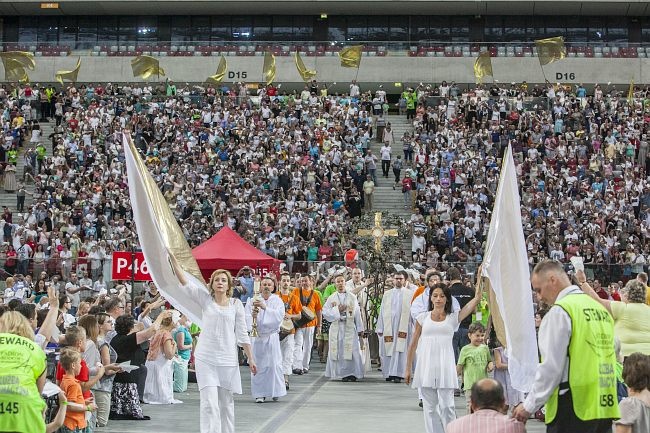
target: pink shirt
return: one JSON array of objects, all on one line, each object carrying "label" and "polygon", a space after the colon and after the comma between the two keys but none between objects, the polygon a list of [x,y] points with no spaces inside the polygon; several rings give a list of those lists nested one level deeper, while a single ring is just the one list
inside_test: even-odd
[{"label": "pink shirt", "polygon": [[494,410],[488,409],[482,409],[470,415],[465,416],[455,420],[448,424],[446,429],[446,433],[525,433],[525,426],[524,424]]}]

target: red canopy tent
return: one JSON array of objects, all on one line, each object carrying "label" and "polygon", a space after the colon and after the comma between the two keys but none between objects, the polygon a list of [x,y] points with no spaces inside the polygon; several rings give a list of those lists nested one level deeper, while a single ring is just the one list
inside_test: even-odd
[{"label": "red canopy tent", "polygon": [[217,269],[226,269],[235,275],[243,266],[250,266],[255,272],[259,271],[263,274],[270,272],[278,272],[281,261],[265,254],[247,242],[236,233],[228,227],[224,227],[217,233],[207,241],[193,249],[192,253],[206,281],[208,280],[212,272]]}]

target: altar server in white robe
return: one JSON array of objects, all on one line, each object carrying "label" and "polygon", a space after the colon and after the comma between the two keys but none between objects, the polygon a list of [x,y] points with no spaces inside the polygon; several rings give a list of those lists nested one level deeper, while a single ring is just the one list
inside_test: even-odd
[{"label": "altar server in white robe", "polygon": [[257,403],[263,403],[267,398],[276,401],[281,397],[286,395],[286,390],[282,366],[282,355],[279,338],[279,329],[285,313],[284,305],[280,297],[274,294],[276,286],[276,281],[268,276],[260,280],[260,291],[261,299],[249,298],[245,307],[247,325],[249,332],[253,329],[254,318],[256,318],[257,337],[250,336],[253,355],[257,365],[257,374],[251,374],[251,393]]},{"label": "altar server in white robe", "polygon": [[385,379],[397,383],[402,382],[404,369],[406,365],[407,351],[413,326],[410,314],[411,301],[415,292],[406,287],[408,276],[404,270],[394,273],[393,280],[394,287],[384,293],[376,328],[380,344],[380,354],[382,361],[382,372]]},{"label": "altar server in white robe", "polygon": [[[353,268],[351,271],[352,278],[346,282],[346,291],[350,292],[356,296],[359,304],[362,322],[365,328],[369,324],[368,317],[368,313],[372,306],[368,298],[367,287],[373,282],[373,278],[363,279],[363,271],[359,268]],[[364,364],[364,371],[367,373],[371,371],[371,365],[370,350],[367,336],[361,336],[361,351]]]},{"label": "altar server in white robe", "polygon": [[323,317],[332,323],[329,330],[329,348],[325,374],[332,379],[341,379],[345,382],[354,382],[363,377],[365,369],[361,352],[360,337],[366,328],[362,321],[359,304],[355,295],[346,290],[345,275],[337,275],[334,280],[336,291],[328,299],[323,308]]}]

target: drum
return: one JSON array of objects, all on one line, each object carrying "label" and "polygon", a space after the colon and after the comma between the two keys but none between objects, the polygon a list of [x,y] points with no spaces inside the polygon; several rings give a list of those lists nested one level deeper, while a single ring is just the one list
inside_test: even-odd
[{"label": "drum", "polygon": [[294,325],[291,319],[286,319],[281,322],[279,334],[280,341],[281,341],[291,334],[294,329]]},{"label": "drum", "polygon": [[293,322],[296,329],[297,328],[301,328],[305,326],[307,324],[315,319],[316,317],[315,313],[309,308],[308,307],[303,305],[301,313],[301,317]]}]

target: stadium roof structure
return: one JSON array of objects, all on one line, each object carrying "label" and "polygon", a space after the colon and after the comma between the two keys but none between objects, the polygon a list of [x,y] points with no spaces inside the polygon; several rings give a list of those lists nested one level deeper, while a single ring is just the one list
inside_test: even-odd
[{"label": "stadium roof structure", "polygon": [[69,0],[59,3],[49,3],[57,6],[50,9],[42,9],[42,3],[31,0],[15,0],[10,2],[0,2],[0,14],[5,15],[131,15],[155,13],[161,15],[178,15],[180,10],[186,15],[211,14],[217,12],[221,14],[239,14],[250,11],[261,11],[265,14],[307,15],[312,14],[355,14],[374,15],[397,14],[429,14],[433,11],[439,15],[529,15],[626,16],[646,16],[650,14],[650,2],[643,0],[601,0],[579,1],[563,0],[559,1],[481,0],[404,0],[400,1],[388,0],[334,0],[314,1],[294,0],[266,1],[218,0],[214,1],[200,0],[138,0],[134,1],[114,0]]}]

